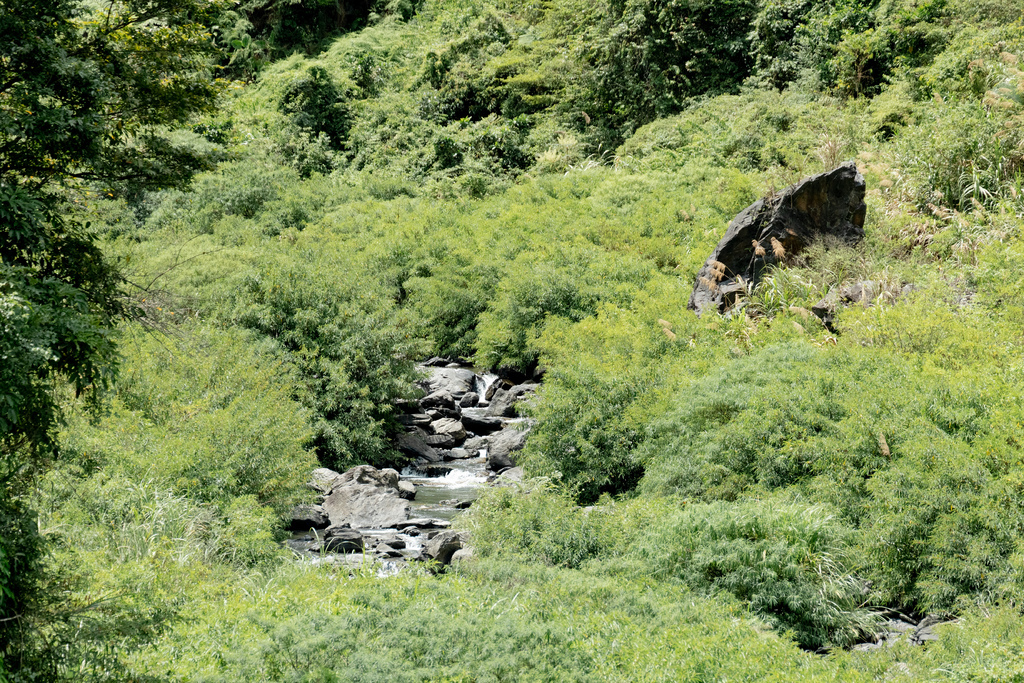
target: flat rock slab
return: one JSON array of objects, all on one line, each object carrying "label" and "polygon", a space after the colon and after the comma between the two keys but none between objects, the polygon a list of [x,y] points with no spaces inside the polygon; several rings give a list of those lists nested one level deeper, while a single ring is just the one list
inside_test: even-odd
[{"label": "flat rock slab", "polygon": [[478,435],[486,435],[494,432],[499,431],[503,428],[503,423],[500,417],[476,417],[463,414],[461,418],[462,423],[466,429]]},{"label": "flat rock slab", "polygon": [[336,489],[325,498],[323,505],[333,525],[347,524],[355,528],[391,528],[407,519],[411,508],[408,502],[393,492],[368,486],[349,486]]},{"label": "flat rock slab", "polygon": [[864,180],[853,162],[847,162],[833,170],[810,177],[776,194],[757,201],[737,215],[697,276],[688,306],[699,314],[709,311],[725,312],[751,287],[758,283],[763,272],[773,264],[782,263],[819,239],[830,237],[851,245],[863,239],[866,212]]}]

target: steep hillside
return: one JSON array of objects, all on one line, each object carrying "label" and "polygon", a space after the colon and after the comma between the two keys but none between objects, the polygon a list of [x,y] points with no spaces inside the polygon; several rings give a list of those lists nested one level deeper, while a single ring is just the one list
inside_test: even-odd
[{"label": "steep hillside", "polygon": [[[115,274],[120,305],[103,320],[119,355],[107,392],[63,367],[39,379],[62,417],[40,426],[55,451],[31,448],[23,425],[5,415],[0,604],[11,625],[0,625],[0,680],[878,680],[1018,680],[1024,670],[1024,337],[1024,70],[1024,6],[1017,0],[674,1],[480,0],[368,3],[259,1],[213,6],[194,19],[215,49],[217,105],[183,120],[155,121],[189,183],[70,173],[53,204]],[[525,484],[489,489],[455,525],[471,534],[475,558],[437,575],[414,565],[385,578],[372,569],[297,560],[279,544],[288,510],[315,497],[305,483],[314,467],[405,466],[411,459],[394,445],[404,426],[395,403],[419,398],[417,362],[432,356],[459,359],[507,378],[544,378],[535,400],[517,404],[534,425],[519,459]],[[739,289],[729,310],[696,315],[687,305],[699,272],[735,215],[753,202],[851,160],[867,182],[865,238],[856,244],[823,239],[796,255],[779,244],[771,267]],[[53,345],[21,311],[33,295],[5,250],[0,301],[6,354]],[[811,310],[847,295],[825,322]],[[892,635],[900,623],[925,640]]]}]

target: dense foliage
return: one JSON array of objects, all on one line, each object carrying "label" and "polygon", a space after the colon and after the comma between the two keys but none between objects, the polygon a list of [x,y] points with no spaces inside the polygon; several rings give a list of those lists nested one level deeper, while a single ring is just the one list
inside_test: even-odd
[{"label": "dense foliage", "polygon": [[[1024,29],[1018,0],[729,0],[319,2],[166,3],[0,2],[0,221],[0,484],[0,681],[91,680],[1017,680],[1023,661],[1024,501],[1021,314],[1024,297]],[[417,395],[415,361],[439,353],[514,377],[544,374],[538,399],[520,407],[535,423],[523,452],[524,485],[490,490],[458,524],[471,534],[478,559],[440,576],[409,568],[398,575],[295,561],[280,548],[282,514],[313,495],[303,484],[313,466],[402,465],[393,402]],[[694,276],[734,215],[757,198],[851,158],[868,180],[867,240],[854,247],[820,243],[767,274],[732,314],[697,317],[685,308]],[[850,652],[895,615],[946,620],[928,646]],[[876,297],[839,311],[829,329],[808,311],[832,289],[871,280]]]}]

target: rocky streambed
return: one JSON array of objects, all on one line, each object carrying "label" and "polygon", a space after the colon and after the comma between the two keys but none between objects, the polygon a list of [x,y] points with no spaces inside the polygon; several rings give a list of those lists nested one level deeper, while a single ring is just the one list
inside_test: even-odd
[{"label": "rocky streambed", "polygon": [[291,527],[294,536],[285,543],[297,554],[313,561],[354,565],[383,562],[386,569],[408,561],[436,561],[443,565],[473,555],[466,535],[450,529],[452,518],[472,505],[483,486],[513,482],[523,477],[516,465],[516,454],[524,446],[532,423],[517,415],[515,404],[530,397],[539,385],[534,381],[515,382],[437,358],[421,365],[425,377],[420,384],[424,394],[422,399],[397,402],[398,420],[406,429],[397,441],[397,448],[412,461],[402,472],[363,465],[341,473],[324,468],[314,470],[309,486],[319,494],[318,504],[300,506],[292,512]]}]

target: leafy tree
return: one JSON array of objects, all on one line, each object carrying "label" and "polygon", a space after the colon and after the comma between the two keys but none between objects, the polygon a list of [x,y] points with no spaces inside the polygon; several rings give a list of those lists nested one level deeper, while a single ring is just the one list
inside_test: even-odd
[{"label": "leafy tree", "polygon": [[[74,208],[88,188],[99,189],[121,182],[139,188],[163,186],[184,179],[203,163],[197,155],[170,142],[165,128],[213,105],[217,89],[206,66],[210,48],[204,28],[219,4],[194,0],[114,0],[93,12],[78,0],[0,0],[0,147],[0,382],[0,484],[4,485],[0,517],[26,519],[32,515],[16,498],[44,455],[54,452],[53,433],[58,414],[52,390],[58,381],[68,380],[78,395],[107,385],[115,369],[115,348],[110,332],[114,321],[134,314],[116,265],[103,256],[88,228],[74,217]],[[19,522],[4,523],[0,553],[0,654],[18,653],[24,659],[27,645],[18,642],[22,610],[31,606],[31,585],[40,545],[24,541]],[[55,679],[56,671],[46,671],[42,678]]]},{"label": "leafy tree", "polygon": [[593,67],[593,95],[598,114],[611,126],[624,128],[622,134],[627,137],[632,130],[659,117],[679,112],[689,98],[722,93],[735,88],[749,73],[752,65],[748,37],[757,6],[752,0],[614,0],[610,5],[606,28],[589,49],[586,59]]}]

